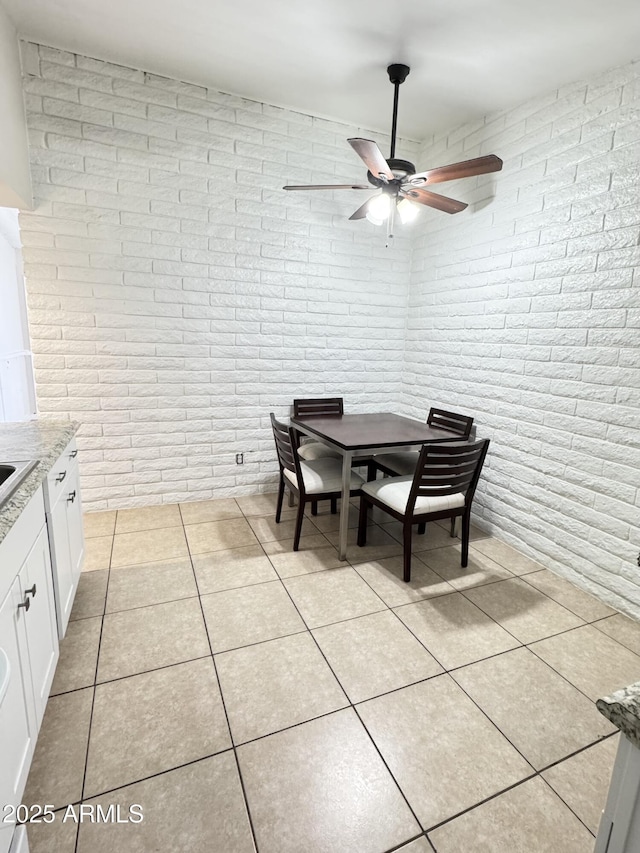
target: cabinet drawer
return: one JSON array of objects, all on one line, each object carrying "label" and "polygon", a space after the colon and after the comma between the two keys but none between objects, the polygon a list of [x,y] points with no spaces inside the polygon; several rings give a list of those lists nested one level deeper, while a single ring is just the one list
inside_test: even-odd
[{"label": "cabinet drawer", "polygon": [[60,496],[66,492],[66,487],[71,476],[77,469],[77,453],[76,440],[73,439],[52,467],[47,477],[47,486],[45,490],[45,502],[47,509],[51,509],[55,504]]}]

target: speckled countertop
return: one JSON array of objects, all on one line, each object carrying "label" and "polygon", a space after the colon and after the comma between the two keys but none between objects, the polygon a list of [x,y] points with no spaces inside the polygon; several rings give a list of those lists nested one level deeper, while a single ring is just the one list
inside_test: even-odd
[{"label": "speckled countertop", "polygon": [[600,699],[596,702],[597,709],[617,727],[636,747],[640,748],[640,681],[612,694],[611,696]]},{"label": "speckled countertop", "polygon": [[27,504],[49,472],[54,463],[71,440],[79,428],[78,422],[60,421],[45,421],[36,420],[27,422],[0,424],[0,463],[36,459],[40,462],[20,485],[9,499],[0,509],[0,543],[3,540]]}]

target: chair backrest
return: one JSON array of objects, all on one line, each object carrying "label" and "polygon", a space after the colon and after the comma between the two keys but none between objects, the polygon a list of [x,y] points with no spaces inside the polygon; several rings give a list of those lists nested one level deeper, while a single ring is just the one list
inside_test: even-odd
[{"label": "chair backrest", "polygon": [[473,498],[490,442],[485,439],[474,443],[428,444],[422,447],[416,468],[407,506],[407,513],[412,513],[417,498],[452,495],[461,492],[465,493],[465,505],[469,506]]},{"label": "chair backrest", "polygon": [[465,438],[469,437],[473,425],[474,419],[460,414],[439,409],[432,407],[427,418],[427,425],[434,428],[443,429],[454,432]]},{"label": "chair backrest", "polygon": [[270,413],[271,422],[280,468],[289,470],[297,474],[296,461],[297,458],[292,437],[292,431],[290,427],[276,419],[274,413]]},{"label": "chair backrest", "polygon": [[294,399],[293,402],[292,412],[294,417],[310,416],[343,415],[343,398],[314,398],[312,399]]}]

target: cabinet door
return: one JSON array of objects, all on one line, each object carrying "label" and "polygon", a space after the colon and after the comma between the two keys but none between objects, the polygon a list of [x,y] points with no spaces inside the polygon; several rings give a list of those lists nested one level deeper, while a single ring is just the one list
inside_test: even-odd
[{"label": "cabinet door", "polygon": [[50,553],[53,569],[54,590],[59,631],[59,638],[63,637],[66,630],[74,596],[73,573],[70,553],[67,517],[67,504],[65,498],[57,501],[52,510],[47,513],[47,525],[49,529]]},{"label": "cabinet door", "polygon": [[77,465],[74,463],[65,470],[65,479],[55,496],[55,503],[47,512],[47,524],[49,528],[49,534],[59,637],[63,638],[66,631],[81,571],[84,554],[84,541],[82,512]]},{"label": "cabinet door", "polygon": [[73,473],[66,497],[67,524],[71,569],[73,584],[72,605],[80,574],[84,556],[84,540],[82,510],[79,483],[79,475],[77,467]]},{"label": "cabinet door", "polygon": [[37,729],[39,729],[50,690],[59,654],[57,625],[53,592],[51,566],[46,528],[43,528],[18,576],[20,583],[24,603],[29,602],[29,607],[21,608],[18,617],[18,622],[23,619],[26,632],[28,652],[35,707]]},{"label": "cabinet door", "polygon": [[[19,579],[16,578],[0,609],[0,806],[17,805],[21,800],[36,739],[35,722],[32,711],[32,689],[29,676],[27,655],[23,653],[21,658],[20,650],[27,642],[18,619],[18,604],[23,600]],[[4,853],[9,849],[15,825],[0,823],[0,852]]]}]

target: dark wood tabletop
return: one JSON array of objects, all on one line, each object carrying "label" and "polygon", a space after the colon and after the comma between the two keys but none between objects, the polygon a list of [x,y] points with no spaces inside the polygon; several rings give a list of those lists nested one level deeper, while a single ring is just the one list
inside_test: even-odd
[{"label": "dark wood tabletop", "polygon": [[290,418],[291,424],[301,426],[307,431],[327,440],[346,451],[365,450],[371,448],[392,447],[461,440],[461,435],[449,431],[430,427],[423,422],[390,413],[367,413],[359,414],[295,417]]}]

